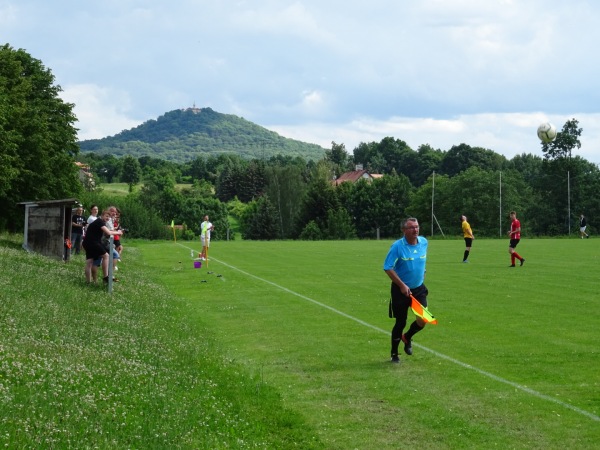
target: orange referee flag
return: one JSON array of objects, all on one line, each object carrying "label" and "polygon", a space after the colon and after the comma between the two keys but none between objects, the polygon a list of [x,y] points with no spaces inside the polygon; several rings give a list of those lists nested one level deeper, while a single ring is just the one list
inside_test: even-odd
[{"label": "orange referee flag", "polygon": [[430,313],[428,309],[424,306],[411,294],[411,308],[414,314],[422,318],[426,323],[437,324],[437,319]]}]

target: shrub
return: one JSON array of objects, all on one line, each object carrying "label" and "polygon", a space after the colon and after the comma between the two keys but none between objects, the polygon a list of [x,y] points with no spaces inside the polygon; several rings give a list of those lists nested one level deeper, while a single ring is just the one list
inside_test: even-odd
[{"label": "shrub", "polygon": [[312,219],[303,229],[300,235],[300,240],[322,240],[322,233],[316,222]]}]

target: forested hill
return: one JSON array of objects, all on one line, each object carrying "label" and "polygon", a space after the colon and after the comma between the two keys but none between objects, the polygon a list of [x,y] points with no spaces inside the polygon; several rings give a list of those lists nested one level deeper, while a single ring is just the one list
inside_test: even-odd
[{"label": "forested hill", "polygon": [[325,149],[317,145],[286,138],[276,133],[237,116],[219,113],[209,108],[190,108],[168,112],[154,120],[150,120],[132,129],[123,131],[114,136],[91,140],[79,141],[81,152],[93,152],[100,155],[111,154],[118,157],[128,155],[135,157],[148,156],[180,163],[193,160],[200,156],[205,156],[232,153],[249,159],[258,158],[269,158],[278,154],[294,157],[299,156],[306,160],[317,160],[323,157]]}]

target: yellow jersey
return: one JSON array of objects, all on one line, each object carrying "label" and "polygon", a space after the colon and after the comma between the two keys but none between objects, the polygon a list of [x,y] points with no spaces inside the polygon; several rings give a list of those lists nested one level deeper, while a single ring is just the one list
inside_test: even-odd
[{"label": "yellow jersey", "polygon": [[472,238],[472,231],[470,226],[468,222],[466,220],[462,222],[462,229],[464,238]]}]

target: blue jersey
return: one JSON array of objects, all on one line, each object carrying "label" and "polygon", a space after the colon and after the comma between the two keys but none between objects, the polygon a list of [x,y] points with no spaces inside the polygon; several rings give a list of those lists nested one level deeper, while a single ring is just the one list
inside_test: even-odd
[{"label": "blue jersey", "polygon": [[393,243],[385,259],[383,269],[388,270],[393,269],[402,281],[411,289],[421,286],[424,281],[428,242],[426,238],[419,236],[415,245],[411,245],[407,242],[405,237]]}]

